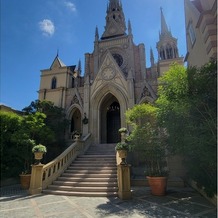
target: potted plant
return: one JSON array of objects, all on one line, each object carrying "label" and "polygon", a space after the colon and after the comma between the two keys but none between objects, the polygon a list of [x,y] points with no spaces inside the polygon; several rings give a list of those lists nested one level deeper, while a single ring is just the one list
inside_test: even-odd
[{"label": "potted plant", "polygon": [[40,164],[40,160],[43,158],[43,154],[47,152],[47,150],[46,146],[45,146],[41,144],[37,144],[39,145],[35,145],[32,149],[33,154],[34,152],[35,160],[37,160],[37,164]]},{"label": "potted plant", "polygon": [[128,143],[124,142],[120,142],[116,144],[115,149],[117,151],[119,156],[122,160],[120,164],[126,164],[126,162],[127,152],[129,151],[129,147]]},{"label": "potted plant", "polygon": [[148,104],[136,105],[133,109],[128,110],[126,114],[128,122],[133,125],[133,130],[131,134],[128,138],[129,143],[132,149],[133,150],[139,152],[142,156],[144,160],[145,166],[145,171],[146,177],[151,188],[151,193],[154,195],[165,195],[166,191],[167,183],[167,177],[168,173],[167,168],[166,154],[167,148],[167,135],[164,129],[160,128],[157,117],[157,108],[152,105]]},{"label": "potted plant", "polygon": [[75,140],[78,141],[81,135],[81,133],[77,130],[75,130],[75,132],[74,130],[72,134]]},{"label": "potted plant", "polygon": [[159,135],[151,141],[153,143],[146,143],[146,145],[144,149],[143,150],[143,154],[145,158],[145,164],[146,166],[145,175],[148,180],[148,183],[151,188],[151,194],[161,196],[166,194],[167,182],[167,178],[168,174],[166,156],[166,144],[164,144],[164,136],[160,136],[161,134],[161,129],[157,130],[157,133],[152,133]]},{"label": "potted plant", "polygon": [[22,142],[19,142],[23,145],[21,146],[20,147],[20,153],[18,154],[23,161],[23,170],[19,176],[20,178],[20,183],[22,188],[25,189],[29,189],[31,177],[31,169],[32,157],[31,150],[34,145],[35,147],[35,141],[30,139],[22,139]]}]

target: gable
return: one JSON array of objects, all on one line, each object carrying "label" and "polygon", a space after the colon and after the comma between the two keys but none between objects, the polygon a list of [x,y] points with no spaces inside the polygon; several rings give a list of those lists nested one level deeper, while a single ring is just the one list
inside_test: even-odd
[{"label": "gable", "polygon": [[95,79],[91,87],[91,95],[95,93],[99,90],[104,86],[106,85],[109,86],[115,86],[120,89],[122,89],[126,94],[127,92],[127,82],[125,77],[119,67],[117,63],[109,51],[108,51],[97,74]]},{"label": "gable", "polygon": [[51,69],[59,68],[64,67],[66,67],[66,65],[60,60],[58,56],[56,56],[50,68]]}]

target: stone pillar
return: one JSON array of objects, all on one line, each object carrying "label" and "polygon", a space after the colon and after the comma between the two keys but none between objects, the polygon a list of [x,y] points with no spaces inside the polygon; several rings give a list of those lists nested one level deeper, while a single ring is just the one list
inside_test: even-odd
[{"label": "stone pillar", "polygon": [[42,191],[42,180],[43,174],[42,172],[44,164],[40,164],[38,165],[32,165],[32,169],[30,185],[29,192],[31,195],[38,194],[40,194]]},{"label": "stone pillar", "polygon": [[118,195],[120,199],[125,200],[131,199],[131,195],[130,178],[130,165],[119,165],[117,166],[118,176]]}]

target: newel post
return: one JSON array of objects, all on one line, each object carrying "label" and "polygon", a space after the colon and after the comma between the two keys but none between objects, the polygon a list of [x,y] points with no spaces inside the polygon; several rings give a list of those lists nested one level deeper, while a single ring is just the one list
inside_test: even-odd
[{"label": "newel post", "polygon": [[40,194],[42,191],[42,184],[43,172],[43,168],[44,164],[39,164],[37,165],[32,165],[32,169],[30,185],[29,192],[31,195],[38,194]]},{"label": "newel post", "polygon": [[119,164],[118,166],[117,164],[118,178],[118,195],[120,199],[125,200],[131,199],[131,194],[130,177],[130,165],[126,164],[125,165]]}]

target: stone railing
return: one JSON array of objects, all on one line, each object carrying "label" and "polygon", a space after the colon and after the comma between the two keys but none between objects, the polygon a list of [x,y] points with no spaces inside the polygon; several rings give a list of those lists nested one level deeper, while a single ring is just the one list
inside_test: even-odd
[{"label": "stone railing", "polygon": [[86,135],[82,140],[77,140],[65,150],[65,151],[52,161],[45,165],[41,164],[37,165],[32,165],[32,172],[31,177],[30,188],[29,190],[30,194],[38,194],[55,180],[64,172],[76,157],[80,154],[82,154],[87,150],[91,143],[91,134]]}]

